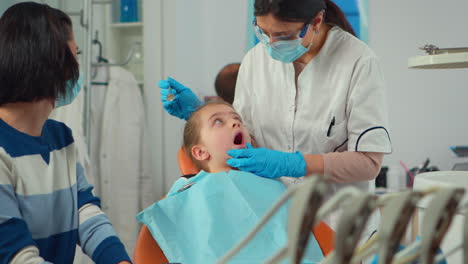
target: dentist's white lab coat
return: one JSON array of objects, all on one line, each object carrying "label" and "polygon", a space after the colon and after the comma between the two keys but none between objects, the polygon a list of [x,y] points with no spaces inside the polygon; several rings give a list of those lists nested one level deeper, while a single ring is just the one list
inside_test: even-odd
[{"label": "dentist's white lab coat", "polygon": [[125,69],[118,67],[100,67],[97,74],[107,76],[101,79],[109,80],[108,86],[100,85],[93,85],[91,96],[91,160],[93,164],[94,179],[101,201],[103,211],[108,215],[119,237],[125,245],[130,256],[132,256],[140,226],[137,222],[135,217],[140,211],[154,202],[153,192],[152,177],[150,170],[150,158],[146,130],[146,122],[143,102],[140,89],[133,75]]},{"label": "dentist's white lab coat", "polygon": [[[320,154],[337,151],[351,151],[391,153],[391,145],[387,127],[387,117],[383,76],[377,59],[373,52],[362,42],[335,25],[328,33],[328,38],[318,55],[308,63],[299,75],[296,88],[294,67],[292,63],[282,63],[271,58],[261,43],[248,52],[242,62],[237,80],[234,107],[241,115],[247,126],[253,134],[259,146],[287,152],[299,151],[304,154]],[[363,181],[350,183],[332,184],[332,194],[347,186],[353,186],[365,191],[374,192],[374,181]],[[335,229],[337,222],[337,216],[326,221]],[[376,228],[376,221],[369,226],[369,233]]]}]

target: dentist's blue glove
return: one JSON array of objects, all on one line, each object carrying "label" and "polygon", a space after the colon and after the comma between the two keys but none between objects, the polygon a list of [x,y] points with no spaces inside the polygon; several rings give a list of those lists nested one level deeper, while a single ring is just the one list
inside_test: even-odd
[{"label": "dentist's blue glove", "polygon": [[[185,120],[188,120],[192,113],[198,109],[203,104],[191,90],[168,76],[167,80],[160,80],[157,85],[161,88],[160,93],[164,108],[169,114]],[[170,94],[174,94],[174,97],[172,101],[168,101],[166,97]],[[172,88],[170,92],[168,88]]]},{"label": "dentist's blue glove", "polygon": [[305,176],[306,172],[306,163],[303,156],[300,152],[290,153],[272,150],[264,148],[254,148],[247,142],[247,149],[234,149],[227,152],[232,158],[227,160],[227,164],[240,170],[250,172],[259,176],[270,178],[277,178],[282,176],[299,177]]}]

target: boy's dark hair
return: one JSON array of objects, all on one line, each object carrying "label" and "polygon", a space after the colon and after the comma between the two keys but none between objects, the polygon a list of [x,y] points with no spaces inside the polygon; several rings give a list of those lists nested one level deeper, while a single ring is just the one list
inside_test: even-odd
[{"label": "boy's dark hair", "polygon": [[234,100],[236,83],[239,69],[240,67],[240,63],[232,63],[223,67],[217,75],[215,81],[215,89],[218,96],[228,103],[232,104]]},{"label": "boy's dark hair", "polygon": [[331,0],[255,0],[254,9],[255,16],[263,16],[271,13],[276,17],[284,21],[296,22],[311,23],[312,20],[320,11],[325,10],[324,23],[333,24],[338,26],[349,33],[355,36],[356,35],[349,22],[341,9]]},{"label": "boy's dark hair", "polygon": [[79,68],[78,63],[68,45],[72,32],[72,23],[69,17],[60,10],[52,8],[47,5],[30,2],[15,4],[7,9],[0,19],[0,105],[18,102],[31,102],[48,98],[54,99],[66,93],[66,83],[69,79],[74,82],[79,78]]}]

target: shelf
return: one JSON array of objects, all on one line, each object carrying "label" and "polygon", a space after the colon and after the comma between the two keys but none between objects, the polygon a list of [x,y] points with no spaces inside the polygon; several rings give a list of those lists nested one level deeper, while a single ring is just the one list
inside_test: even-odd
[{"label": "shelf", "polygon": [[421,69],[451,69],[464,68],[468,68],[468,52],[461,52],[459,53],[451,53],[430,55],[410,57],[408,60],[408,68]]},{"label": "shelf", "polygon": [[115,23],[111,24],[111,27],[117,29],[137,28],[142,28],[143,26],[143,22],[129,22],[127,23]]},{"label": "shelf", "polygon": [[456,157],[468,157],[468,146],[453,146],[449,148],[458,156]]}]

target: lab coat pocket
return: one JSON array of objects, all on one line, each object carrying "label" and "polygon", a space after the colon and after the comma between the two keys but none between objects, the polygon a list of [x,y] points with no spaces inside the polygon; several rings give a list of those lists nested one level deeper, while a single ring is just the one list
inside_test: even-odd
[{"label": "lab coat pocket", "polygon": [[348,142],[347,135],[347,123],[345,119],[340,122],[336,124],[333,118],[330,122],[324,122],[323,127],[323,131],[320,133],[323,138],[325,146],[324,153],[339,151],[343,151],[347,149],[347,140]]}]

